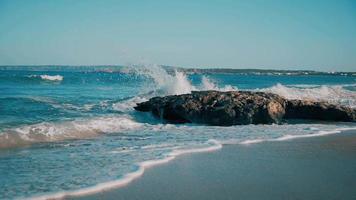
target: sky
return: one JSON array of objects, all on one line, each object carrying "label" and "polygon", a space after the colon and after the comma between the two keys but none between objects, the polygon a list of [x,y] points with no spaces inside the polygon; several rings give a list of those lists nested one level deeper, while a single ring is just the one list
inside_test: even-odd
[{"label": "sky", "polygon": [[186,67],[205,67],[280,69],[305,69],[323,71],[356,71],[356,1],[352,0],[279,0],[178,0],[174,1],[161,0],[26,0],[0,0],[0,65],[123,65],[144,63]]}]

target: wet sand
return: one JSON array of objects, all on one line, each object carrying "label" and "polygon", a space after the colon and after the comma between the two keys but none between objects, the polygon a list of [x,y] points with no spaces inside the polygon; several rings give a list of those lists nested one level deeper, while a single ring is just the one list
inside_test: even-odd
[{"label": "wet sand", "polygon": [[126,186],[90,195],[65,199],[88,199],[161,200],[175,200],[190,199],[194,200],[225,199],[284,199],[345,199],[356,200],[356,131],[347,131],[342,133],[320,137],[302,138],[286,141],[265,142],[247,145],[224,145],[222,149],[218,151],[183,155],[168,163],[153,167],[146,170],[143,176],[135,180]]}]

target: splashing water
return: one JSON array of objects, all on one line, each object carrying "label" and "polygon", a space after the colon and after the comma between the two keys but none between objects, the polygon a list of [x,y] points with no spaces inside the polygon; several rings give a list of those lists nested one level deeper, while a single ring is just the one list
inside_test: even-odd
[{"label": "splashing water", "polygon": [[208,78],[209,77],[203,76],[202,77],[201,90],[209,90],[226,91],[237,91],[238,89],[239,88],[230,85],[226,85],[223,87],[222,88],[217,86],[217,85],[213,80]]},{"label": "splashing water", "polygon": [[57,75],[52,76],[50,75],[40,75],[41,79],[52,81],[62,81],[63,80],[63,76]]},{"label": "splashing water", "polygon": [[[156,65],[128,67],[125,73],[112,71],[73,72],[64,70],[53,73],[44,70],[35,72],[22,71],[0,72],[0,199],[12,199],[46,195],[50,198],[68,194],[76,194],[104,190],[112,186],[119,186],[142,174],[145,167],[170,160],[182,153],[218,149],[223,144],[252,144],[265,141],[282,141],[288,139],[338,133],[346,128],[355,129],[355,124],[316,124],[250,125],[242,126],[220,127],[187,124],[175,125],[164,124],[146,113],[135,112],[133,108],[138,102],[146,101],[152,96],[190,93],[195,90],[217,90],[224,91],[241,89],[270,92],[292,99],[311,99],[333,101],[345,105],[355,106],[356,93],[354,87],[355,80],[351,77],[311,76],[306,77],[292,76],[266,76],[215,74],[204,75],[200,74],[188,75],[180,71],[168,71]],[[66,81],[45,81],[39,78],[44,74],[64,76]],[[25,148],[8,148],[20,146],[29,146]],[[103,90],[98,88],[108,88]]]},{"label": "splashing water", "polygon": [[302,87],[297,85],[291,86],[286,86],[279,83],[278,84],[269,88],[259,89],[259,91],[268,92],[274,93],[282,96],[288,99],[312,100],[315,101],[324,101],[335,104],[339,104],[348,106],[352,107],[356,107],[356,93],[352,91],[343,89],[343,86],[338,85],[334,86],[320,85],[322,86],[312,86]]},{"label": "splashing water", "polygon": [[191,93],[192,91],[205,90],[231,91],[239,90],[235,87],[230,85],[224,85],[224,87],[219,87],[217,83],[212,79],[206,76],[202,76],[201,80],[201,84],[197,86],[193,85],[191,81],[190,81],[185,73],[180,71],[174,70],[172,74],[169,73],[164,69],[160,66],[156,65],[144,65],[137,67],[138,66],[133,67],[134,72],[139,75],[147,77],[153,79],[154,83],[154,89],[158,95],[175,95]]},{"label": "splashing water", "polygon": [[63,76],[59,75],[50,75],[45,74],[41,75],[30,75],[26,77],[33,78],[38,78],[38,77],[42,79],[42,80],[53,81],[61,81],[63,80]]},{"label": "splashing water", "polygon": [[191,91],[196,90],[196,89],[188,79],[186,75],[182,72],[174,71],[174,74],[170,74],[165,70],[161,67],[157,65],[141,65],[143,66],[134,67],[134,70],[136,74],[144,76],[153,79],[153,80],[155,84],[154,86],[156,91],[157,91],[163,95],[170,95],[174,94],[174,95],[190,93]]},{"label": "splashing water", "polygon": [[24,126],[20,127],[14,129],[6,130],[0,134],[0,150],[6,148],[10,148],[29,145],[31,144],[43,142],[54,142],[73,139],[81,139],[94,137],[100,134],[122,132],[129,130],[138,128],[142,126],[143,124],[133,121],[132,117],[124,115],[119,116],[115,116],[99,117],[90,119],[70,121],[66,122],[55,123],[51,123],[45,122],[37,124]]}]

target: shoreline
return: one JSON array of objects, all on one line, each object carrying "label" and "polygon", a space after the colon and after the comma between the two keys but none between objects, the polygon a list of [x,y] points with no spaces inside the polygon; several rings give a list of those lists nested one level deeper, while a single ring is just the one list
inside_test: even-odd
[{"label": "shoreline", "polygon": [[84,188],[79,190],[69,191],[60,192],[52,194],[30,197],[29,199],[39,200],[46,199],[86,199],[86,197],[91,198],[91,196],[97,196],[98,194],[107,193],[129,187],[135,182],[140,180],[141,178],[145,176],[145,170],[154,170],[158,167],[169,165],[173,162],[178,162],[175,160],[180,160],[182,157],[200,155],[194,153],[200,153],[216,151],[231,146],[246,147],[252,145],[261,145],[256,143],[270,143],[283,141],[286,142],[297,139],[302,140],[306,138],[319,138],[322,136],[326,137],[331,136],[349,134],[349,132],[356,134],[356,128],[341,128],[330,131],[320,131],[314,134],[294,136],[288,135],[279,138],[263,140],[247,140],[242,142],[236,143],[224,143],[222,144],[210,139],[210,143],[214,143],[215,145],[210,147],[199,149],[191,149],[176,151],[171,152],[168,156],[162,159],[146,161],[138,164],[138,170],[125,175],[121,179],[103,183],[88,188]]},{"label": "shoreline", "polygon": [[[201,154],[187,154],[179,157],[171,162],[147,170],[139,179],[135,179],[129,184],[119,188],[100,192],[90,195],[74,197],[65,197],[65,199],[80,199],[84,200],[93,199],[200,199],[278,199],[354,199],[356,194],[353,190],[356,185],[356,172],[353,168],[356,161],[352,156],[356,153],[356,130],[351,130],[336,134],[328,135],[324,137],[302,138],[295,140],[268,142],[253,145],[227,144],[219,151]],[[231,196],[214,196],[214,192],[222,195],[226,193]],[[250,168],[243,162],[252,163],[254,167]],[[285,187],[287,191],[279,190]],[[237,190],[241,193],[233,193]],[[287,167],[283,169],[280,165]],[[269,196],[264,194],[270,192]]]},{"label": "shoreline", "polygon": [[104,192],[121,188],[127,186],[132,182],[141,177],[145,172],[147,170],[155,166],[162,165],[174,160],[178,157],[186,154],[205,153],[219,150],[223,148],[223,144],[221,144],[214,140],[208,140],[211,142],[215,143],[216,146],[209,147],[196,149],[190,149],[174,151],[170,153],[166,157],[162,159],[152,160],[145,161],[138,164],[138,170],[129,173],[125,175],[120,179],[103,183],[100,183],[94,186],[77,190],[70,191],[66,191],[43,195],[35,196],[28,198],[24,198],[31,200],[38,200],[59,199],[63,199],[81,197],[92,195],[97,193]]}]

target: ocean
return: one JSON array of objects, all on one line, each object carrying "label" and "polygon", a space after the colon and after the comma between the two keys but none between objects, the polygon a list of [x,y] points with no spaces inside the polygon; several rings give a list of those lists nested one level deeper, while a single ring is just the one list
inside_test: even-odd
[{"label": "ocean", "polygon": [[304,122],[298,124],[246,125],[226,127],[209,126],[194,124],[167,124],[147,113],[136,112],[133,108],[136,104],[155,96],[182,94],[197,90],[249,90],[275,93],[290,99],[309,99],[356,107],[356,75],[317,74],[319,75],[280,73],[186,73],[177,71],[169,72],[160,66],[150,65],[148,66],[118,67],[57,67],[53,68],[36,66],[17,68],[0,68],[0,199],[20,199],[24,198],[39,199],[51,198],[92,193],[127,184],[144,173],[145,168],[169,161],[182,154],[196,152],[217,150],[224,144],[235,144],[248,145],[264,141],[280,141],[303,137],[312,137],[338,133],[344,130],[356,129],[356,123]]}]

